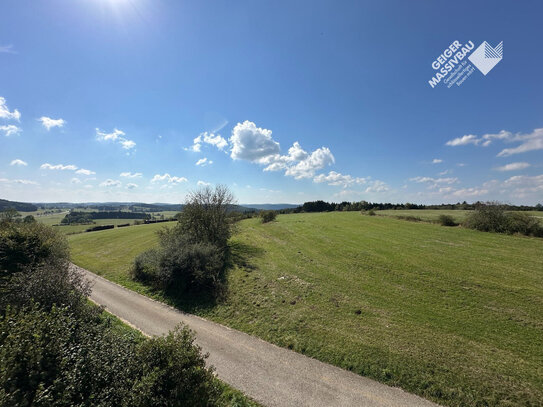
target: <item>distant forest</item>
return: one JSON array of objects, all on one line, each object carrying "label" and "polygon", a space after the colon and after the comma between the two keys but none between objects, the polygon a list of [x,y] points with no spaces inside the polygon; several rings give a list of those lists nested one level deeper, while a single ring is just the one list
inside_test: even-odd
[{"label": "distant forest", "polygon": [[[317,212],[346,211],[377,210],[399,210],[403,209],[420,210],[424,209],[451,210],[473,210],[485,204],[484,202],[477,202],[469,204],[465,201],[462,203],[448,204],[430,205],[406,203],[405,204],[383,203],[373,203],[365,201],[355,202],[351,202],[331,203],[320,200],[316,201],[306,202],[304,204],[296,208],[279,210],[279,213]],[[515,211],[543,211],[543,204],[538,204],[534,206],[520,205],[513,205],[503,204],[504,210]]]},{"label": "distant forest", "polygon": [[28,203],[19,202],[4,200],[5,199],[0,199],[0,211],[2,211],[8,209],[14,209],[18,211],[25,212],[30,212],[37,211],[38,207],[36,205]]}]

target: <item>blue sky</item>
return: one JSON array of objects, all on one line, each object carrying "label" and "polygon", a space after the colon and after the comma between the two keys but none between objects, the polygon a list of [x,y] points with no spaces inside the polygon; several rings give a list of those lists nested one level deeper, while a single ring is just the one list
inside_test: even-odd
[{"label": "blue sky", "polygon": [[[0,198],[27,201],[117,201],[182,202],[187,192],[207,183],[229,185],[241,203],[298,203],[315,199],[440,203],[485,200],[533,204],[543,201],[543,91],[541,46],[543,5],[540,1],[479,2],[407,1],[362,2],[303,1],[220,1],[72,0],[35,2],[19,0],[0,3]],[[431,64],[455,41],[479,45],[485,41],[494,46],[503,41],[503,59],[485,76],[477,69],[460,85],[431,87],[428,82],[436,73]]]}]

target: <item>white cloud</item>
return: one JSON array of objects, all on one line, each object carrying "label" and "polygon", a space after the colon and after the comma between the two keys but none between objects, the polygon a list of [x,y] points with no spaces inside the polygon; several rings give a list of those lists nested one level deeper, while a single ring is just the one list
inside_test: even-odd
[{"label": "white cloud", "polygon": [[495,170],[502,171],[510,171],[521,170],[530,167],[530,164],[525,162],[515,162],[513,163],[507,164],[503,166],[495,168]]},{"label": "white cloud", "polygon": [[447,147],[448,146],[458,146],[472,144],[476,145],[480,143],[480,140],[474,135],[465,135],[462,137],[456,138],[452,140],[446,142]]},{"label": "white cloud", "polygon": [[157,174],[152,178],[151,182],[154,183],[163,181],[167,181],[170,184],[176,184],[189,181],[184,177],[171,176],[170,174],[166,173],[162,175],[158,174]]},{"label": "white cloud", "polygon": [[88,176],[97,174],[96,173],[96,172],[86,169],[80,168],[82,169],[77,170],[76,173],[77,174],[86,175]]},{"label": "white cloud", "polygon": [[209,160],[205,157],[198,160],[195,165],[198,166],[204,166],[213,164],[213,161]]},{"label": "white cloud", "polygon": [[0,125],[0,132],[4,132],[4,136],[8,137],[14,135],[18,135],[22,130],[22,129],[14,125]]},{"label": "white cloud", "polygon": [[134,183],[128,183],[126,186],[127,189],[133,189],[138,187],[138,185]]},{"label": "white cloud", "polygon": [[453,184],[458,182],[458,178],[454,177],[442,178],[422,177],[418,176],[420,177],[414,177],[409,180],[418,183],[424,183],[443,184]]},{"label": "white cloud", "polygon": [[38,183],[37,182],[28,180],[20,179],[11,180],[3,178],[0,178],[0,182],[14,184],[33,185],[38,185]]},{"label": "white cloud", "polygon": [[332,186],[342,186],[345,188],[354,184],[365,184],[368,182],[368,178],[353,177],[350,175],[346,175],[333,171],[329,171],[328,175],[320,174],[314,177],[313,180],[316,183],[326,183]]},{"label": "white cloud", "polygon": [[54,119],[44,116],[42,116],[42,117],[38,119],[42,124],[48,131],[52,128],[57,127],[63,127],[66,123],[66,121],[62,119]]},{"label": "white cloud", "polygon": [[272,131],[270,130],[256,127],[256,124],[247,120],[242,123],[237,124],[232,131],[232,135],[229,139],[232,146],[231,151],[231,157],[235,160],[245,160],[253,162],[257,162],[271,155],[278,154],[280,150],[279,143],[272,139]]},{"label": "white cloud", "polygon": [[480,188],[465,188],[457,190],[451,193],[452,196],[457,197],[474,197],[488,194],[488,189]]},{"label": "white cloud", "polygon": [[543,150],[543,128],[538,128],[529,133],[525,134],[519,133],[513,133],[509,131],[503,130],[497,133],[493,133],[485,134],[478,138],[476,135],[468,135],[448,141],[445,145],[452,146],[456,146],[469,144],[480,145],[486,147],[490,145],[495,140],[499,140],[508,143],[518,142],[520,143],[517,147],[504,149],[497,155],[500,157],[537,150]]},{"label": "white cloud", "polygon": [[126,133],[116,128],[110,133],[106,133],[102,131],[98,128],[96,128],[96,136],[98,140],[103,141],[111,141],[119,143],[122,147],[124,149],[130,150],[136,146],[135,142],[124,137]]},{"label": "white cloud", "polygon": [[21,166],[27,166],[28,164],[24,161],[20,159],[15,159],[11,161],[10,166],[16,166],[14,165]]},{"label": "white cloud", "polygon": [[48,163],[45,163],[40,166],[41,169],[56,170],[73,170],[73,171],[77,170],[77,166],[73,165],[64,165],[62,164],[52,165]]},{"label": "white cloud", "polygon": [[119,187],[121,186],[121,182],[117,180],[108,179],[98,185],[105,187]]},{"label": "white cloud", "polygon": [[21,116],[20,112],[16,109],[13,110],[13,112],[10,112],[8,108],[6,103],[6,99],[4,97],[0,97],[0,118],[2,119],[11,120],[13,119],[19,121]]},{"label": "white cloud", "polygon": [[321,147],[313,152],[303,160],[294,165],[287,168],[285,175],[293,176],[296,179],[309,178],[313,177],[316,171],[334,163],[335,163],[335,159],[330,150],[326,147]]},{"label": "white cloud", "polygon": [[137,172],[137,173],[126,172],[122,172],[120,175],[121,177],[132,178],[140,178],[142,177],[142,173]]},{"label": "white cloud", "polygon": [[75,178],[72,178],[70,182],[73,184],[80,184],[81,182],[82,181],[78,178],[74,177]]},{"label": "white cloud", "polygon": [[452,172],[452,171],[447,169],[447,170],[442,171],[437,174],[441,176],[446,175]]},{"label": "white cloud", "polygon": [[198,186],[208,186],[212,185],[210,183],[199,180],[197,183]]},{"label": "white cloud", "polygon": [[366,188],[365,192],[368,193],[377,192],[377,193],[390,191],[389,190],[389,188],[387,184],[382,181],[376,180],[377,181],[373,181],[372,185]]},{"label": "white cloud", "polygon": [[442,161],[444,160],[435,158],[432,160],[432,164],[438,164],[444,162]]},{"label": "white cloud", "polygon": [[500,157],[537,150],[543,150],[543,128],[539,128],[528,134],[521,134],[519,133],[511,136],[508,140],[512,142],[520,142],[520,145],[514,148],[508,148],[501,151],[498,155]]},{"label": "white cloud", "polygon": [[223,137],[218,134],[208,133],[206,132],[202,134],[203,136],[203,141],[208,144],[213,145],[219,149],[219,150],[223,150],[224,148],[228,146],[228,142]]},{"label": "white cloud", "polygon": [[506,188],[512,188],[515,195],[519,196],[525,196],[528,194],[532,194],[536,193],[538,198],[540,199],[541,194],[543,191],[543,174],[534,176],[530,176],[520,175],[511,177],[503,182],[502,186]]},{"label": "white cloud", "polygon": [[228,145],[227,140],[223,138],[220,134],[216,134],[207,132],[202,133],[193,140],[193,145],[190,147],[184,149],[196,152],[200,152],[203,143],[209,144],[214,146],[220,150],[224,150]]}]

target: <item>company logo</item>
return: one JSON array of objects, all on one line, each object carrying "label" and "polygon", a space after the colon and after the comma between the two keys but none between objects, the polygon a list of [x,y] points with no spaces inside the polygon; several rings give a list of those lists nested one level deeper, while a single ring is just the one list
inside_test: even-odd
[{"label": "company logo", "polygon": [[503,41],[498,44],[494,49],[488,42],[484,41],[468,58],[473,65],[474,65],[486,76],[488,72],[494,68],[503,58]]},{"label": "company logo", "polygon": [[476,68],[486,76],[503,58],[503,41],[499,43],[496,47],[492,47],[488,42],[484,41],[478,48],[473,51],[475,47],[472,41],[462,43],[458,41],[454,41],[433,61],[431,65],[435,73],[427,83],[433,88],[442,83],[448,88],[454,85],[459,86],[475,72]]}]

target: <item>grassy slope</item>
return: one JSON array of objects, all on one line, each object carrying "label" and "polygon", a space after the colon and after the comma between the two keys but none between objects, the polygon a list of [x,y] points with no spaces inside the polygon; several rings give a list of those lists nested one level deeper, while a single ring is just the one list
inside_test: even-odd
[{"label": "grassy slope", "polygon": [[[258,336],[264,339],[422,395],[448,405],[540,405],[543,393],[543,239],[508,236],[379,217],[369,217],[351,213],[305,214],[279,216],[277,222],[261,225],[256,218],[241,222],[239,232],[231,241],[238,264],[230,273],[230,295],[226,302],[215,307],[190,308],[192,312]],[[126,274],[134,255],[156,242],[153,233],[161,224],[72,236],[70,240],[75,263],[142,292],[153,295],[147,288],[129,280]]]},{"label": "grassy slope", "polygon": [[[412,210],[385,210],[375,211],[377,215],[394,216],[412,216],[417,217],[423,220],[434,221],[438,219],[440,215],[448,215],[453,217],[458,222],[464,221],[467,216],[474,211],[468,210],[444,210],[442,209],[438,210],[428,209],[416,210],[410,209]],[[543,211],[523,211],[522,213],[526,213],[537,218],[541,221],[543,221]]]}]

